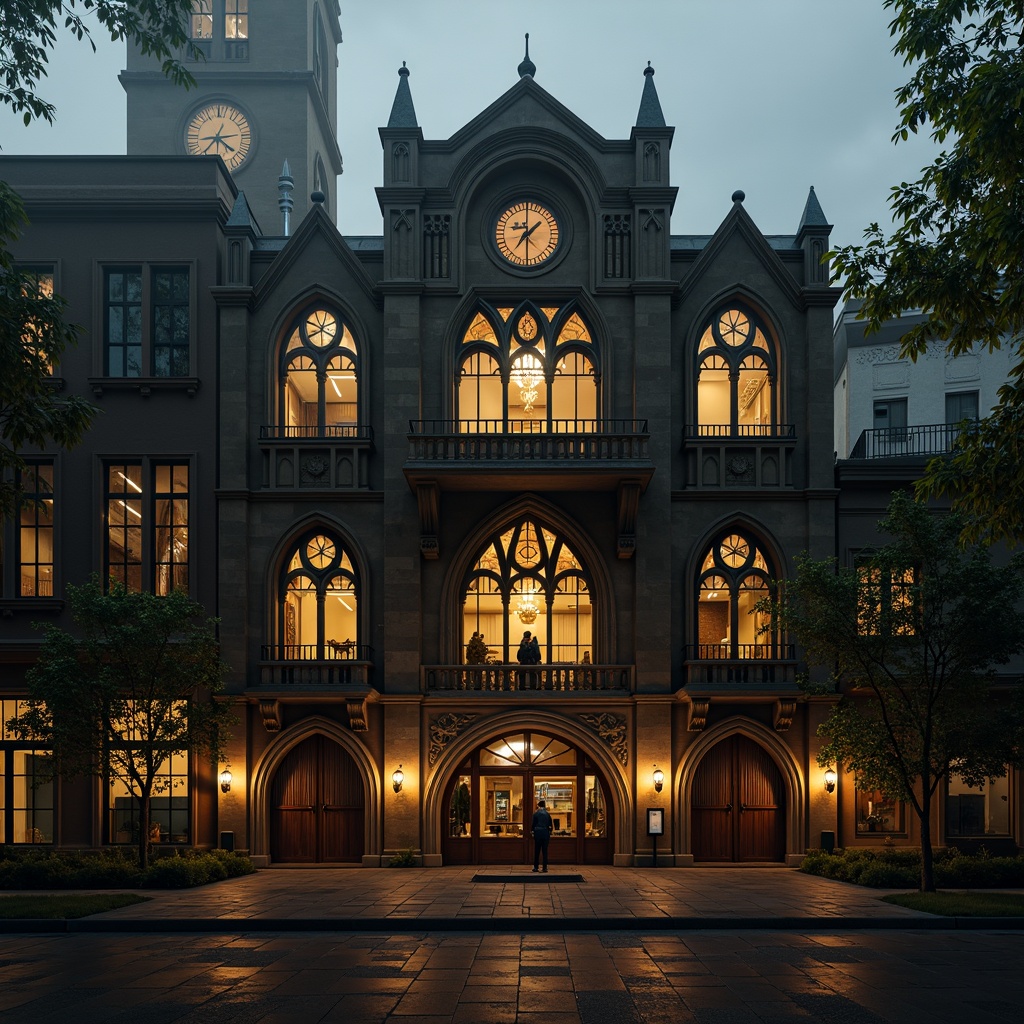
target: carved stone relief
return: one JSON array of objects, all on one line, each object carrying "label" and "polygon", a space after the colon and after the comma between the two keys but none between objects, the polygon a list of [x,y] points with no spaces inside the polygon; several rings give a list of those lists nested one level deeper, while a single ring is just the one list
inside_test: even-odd
[{"label": "carved stone relief", "polygon": [[430,723],[430,735],[428,759],[430,766],[434,764],[441,755],[448,744],[459,735],[463,728],[478,716],[474,714],[467,714],[446,713],[433,717]]},{"label": "carved stone relief", "polygon": [[625,767],[628,763],[628,747],[626,735],[626,721],[624,717],[605,713],[600,714],[580,714],[579,718],[590,728],[608,745],[619,762]]}]

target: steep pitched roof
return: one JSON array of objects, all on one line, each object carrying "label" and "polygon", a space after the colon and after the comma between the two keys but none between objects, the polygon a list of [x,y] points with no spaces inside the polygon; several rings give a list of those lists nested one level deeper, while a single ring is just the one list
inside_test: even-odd
[{"label": "steep pitched roof", "polygon": [[392,128],[417,128],[418,124],[408,79],[410,72],[403,60],[403,66],[397,71],[400,77],[387,127]]},{"label": "steep pitched roof", "polygon": [[645,80],[639,109],[636,120],[636,127],[667,127],[654,82],[655,72],[649,61],[647,67],[644,71]]}]

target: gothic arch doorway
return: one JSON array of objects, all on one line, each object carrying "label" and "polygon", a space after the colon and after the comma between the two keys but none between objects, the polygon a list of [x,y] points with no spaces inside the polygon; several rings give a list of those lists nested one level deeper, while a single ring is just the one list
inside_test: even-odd
[{"label": "gothic arch doorway", "polygon": [[273,863],[360,863],[364,852],[364,788],[362,776],[352,756],[327,736],[314,734],[294,746],[282,760],[273,777],[269,791],[270,831],[270,850]]},{"label": "gothic arch doorway", "polygon": [[745,735],[735,734],[721,740],[705,754],[695,771],[691,792],[691,829],[694,862],[784,862],[786,850],[786,792],[781,772],[766,749]]},{"label": "gothic arch doorway", "polygon": [[474,750],[452,774],[446,785],[441,806],[442,856],[445,864],[531,864],[533,855],[530,821],[539,800],[544,799],[555,825],[548,855],[552,863],[611,863],[614,854],[612,808],[608,784],[599,770],[582,749],[547,732],[519,728],[500,733]]}]

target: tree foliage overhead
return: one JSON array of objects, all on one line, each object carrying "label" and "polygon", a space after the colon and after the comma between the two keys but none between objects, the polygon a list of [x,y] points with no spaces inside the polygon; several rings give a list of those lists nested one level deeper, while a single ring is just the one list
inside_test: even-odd
[{"label": "tree foliage overhead", "polygon": [[202,53],[188,37],[188,19],[192,6],[191,0],[4,0],[0,7],[0,101],[22,116],[26,125],[39,118],[52,123],[56,114],[55,108],[38,92],[60,31],[67,31],[79,40],[87,40],[94,49],[90,19],[113,40],[129,40],[143,53],[162,61],[162,71],[177,84],[189,86],[195,82],[182,61],[182,54],[191,59],[201,59]]},{"label": "tree foliage overhead", "polygon": [[120,781],[140,802],[140,862],[147,866],[151,796],[160,782],[160,767],[172,751],[220,758],[227,728],[234,721],[227,704],[214,699],[222,688],[223,671],[212,619],[181,590],[164,597],[130,591],[113,581],[107,594],[96,578],[82,587],[68,586],[68,596],[77,630],[73,634],[53,625],[47,625],[38,663],[27,672],[29,694],[20,716],[11,723],[17,734],[52,750],[51,772],[61,778],[89,775]]},{"label": "tree foliage overhead", "polygon": [[1024,651],[1024,622],[1018,608],[1024,593],[1024,553],[997,567],[988,548],[961,546],[962,517],[937,513],[897,491],[879,528],[892,539],[856,566],[838,566],[834,560],[799,559],[796,577],[785,584],[785,599],[770,606],[776,621],[804,647],[808,661],[834,670],[842,698],[818,731],[827,741],[818,759],[822,768],[835,764],[855,774],[861,786],[908,802],[922,825],[922,889],[932,890],[931,811],[941,784],[955,772],[975,786],[1024,761],[1024,705],[1019,684],[1012,693],[992,694],[996,668]]},{"label": "tree foliage overhead", "polygon": [[897,91],[899,119],[894,142],[926,130],[944,148],[917,180],[894,186],[889,199],[896,230],[887,235],[876,222],[865,231],[865,244],[842,247],[833,254],[837,280],[845,282],[844,298],[863,298],[861,311],[870,332],[909,309],[924,309],[926,319],[903,335],[902,354],[914,359],[932,343],[944,344],[952,356],[982,348],[1010,347],[1013,365],[1009,381],[1000,389],[998,406],[976,431],[963,436],[952,457],[933,460],[919,488],[921,495],[946,494],[974,516],[964,523],[965,537],[1016,541],[1024,537],[1024,230],[1024,6],[1020,0],[882,0],[894,16],[890,26],[895,51],[913,71],[911,79]]}]

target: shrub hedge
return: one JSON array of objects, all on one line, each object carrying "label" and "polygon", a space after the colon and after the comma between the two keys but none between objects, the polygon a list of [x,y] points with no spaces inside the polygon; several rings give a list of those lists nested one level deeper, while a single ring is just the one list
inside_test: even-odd
[{"label": "shrub hedge", "polygon": [[231,852],[216,850],[208,852],[180,851],[154,857],[146,873],[140,870],[135,850],[73,851],[23,850],[0,847],[0,890],[104,888],[177,888],[192,887],[252,873],[255,869],[248,857]]},{"label": "shrub hedge", "polygon": [[[847,849],[830,854],[821,850],[810,851],[801,863],[800,870],[807,873],[874,888],[915,888],[919,885],[921,866],[920,851],[915,849],[856,850]],[[991,857],[984,851],[975,855],[964,854],[952,847],[934,851],[934,873],[936,886],[940,888],[1024,888],[1024,856],[1006,857]]]}]

